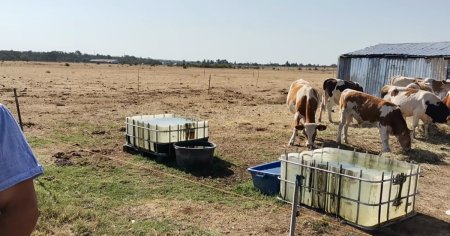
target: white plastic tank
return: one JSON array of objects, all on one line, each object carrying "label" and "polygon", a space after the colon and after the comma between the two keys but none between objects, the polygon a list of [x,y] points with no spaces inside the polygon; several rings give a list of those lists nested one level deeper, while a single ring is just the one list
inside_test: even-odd
[{"label": "white plastic tank", "polygon": [[207,138],[208,136],[208,127],[209,129],[208,121],[204,120],[198,120],[179,116],[172,114],[160,114],[156,115],[143,115],[128,117],[126,117],[126,137],[127,143],[135,147],[155,152],[156,146],[155,144],[165,144]]},{"label": "white plastic tank", "polygon": [[414,211],[415,198],[417,193],[417,185],[420,169],[418,165],[370,154],[331,148],[324,148],[311,151],[306,151],[298,153],[281,154],[280,198],[291,203],[294,189],[295,176],[300,174],[304,177],[301,192],[301,204],[320,209],[338,216],[358,226],[368,229],[375,228],[399,218],[412,215]]}]

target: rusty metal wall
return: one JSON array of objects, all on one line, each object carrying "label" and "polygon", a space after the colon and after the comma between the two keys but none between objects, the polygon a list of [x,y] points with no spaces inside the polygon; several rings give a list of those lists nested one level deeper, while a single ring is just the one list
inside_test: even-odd
[{"label": "rusty metal wall", "polygon": [[447,72],[447,66],[450,62],[442,57],[426,58],[409,58],[387,57],[342,57],[339,59],[338,74],[338,78],[346,80],[351,80],[359,83],[364,86],[364,91],[370,94],[378,96],[381,88],[385,85],[389,83],[389,80],[392,76],[399,75],[414,77],[427,77],[439,80],[444,80],[449,76]]}]

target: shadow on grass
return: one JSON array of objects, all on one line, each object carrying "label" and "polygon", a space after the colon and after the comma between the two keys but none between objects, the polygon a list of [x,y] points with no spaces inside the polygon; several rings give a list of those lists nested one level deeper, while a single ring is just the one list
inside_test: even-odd
[{"label": "shadow on grass", "polygon": [[220,178],[225,178],[230,176],[234,174],[230,167],[236,166],[232,163],[224,160],[217,156],[213,156],[211,163],[196,166],[192,166],[188,168],[177,165],[175,156],[175,152],[172,146],[163,153],[158,153],[150,152],[146,150],[138,148],[128,145],[123,145],[123,151],[131,154],[138,155],[145,157],[149,159],[165,165],[169,167],[183,171],[186,173],[189,173],[197,177]]},{"label": "shadow on grass", "polygon": [[408,159],[407,161],[413,161],[419,163],[425,163],[439,165],[445,165],[446,163],[444,162],[445,156],[447,154],[441,153],[435,153],[428,150],[418,149],[416,148],[407,153]]},{"label": "shadow on grass", "polygon": [[215,155],[212,160],[212,164],[208,165],[204,165],[189,167],[190,168],[178,166],[174,158],[170,158],[162,162],[167,166],[186,172],[184,173],[189,173],[197,177],[206,177],[215,179],[216,178],[225,178],[230,176],[235,173],[230,169],[235,165],[232,163],[222,159]]},{"label": "shadow on grass", "polygon": [[418,213],[416,216],[393,224],[376,231],[370,232],[374,235],[403,235],[407,236],[432,235],[449,235],[450,229],[450,223],[435,218],[430,216]]},{"label": "shadow on grass", "polygon": [[416,129],[416,139],[423,142],[434,144],[448,144],[450,139],[450,133],[446,132],[443,128],[438,126],[434,124],[431,124],[429,128],[429,136],[427,139],[424,137],[418,137]]}]

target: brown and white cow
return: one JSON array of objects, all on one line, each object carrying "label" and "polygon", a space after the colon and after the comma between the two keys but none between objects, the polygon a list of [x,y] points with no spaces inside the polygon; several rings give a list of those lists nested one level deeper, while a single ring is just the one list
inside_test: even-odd
[{"label": "brown and white cow", "polygon": [[324,108],[327,107],[328,115],[329,122],[332,123],[331,113],[333,105],[339,105],[339,100],[342,92],[346,89],[353,89],[358,91],[363,92],[363,88],[356,82],[349,81],[338,79],[331,78],[323,81],[323,88],[324,92],[319,115],[318,121],[321,122],[322,118],[322,113]]},{"label": "brown and white cow", "polygon": [[[393,76],[390,80],[390,85],[404,87],[410,86],[409,87],[415,88],[419,87],[421,90],[425,90],[430,91],[430,90],[441,99],[446,95],[449,90],[450,92],[450,82],[443,80],[441,81],[429,78],[419,78],[400,76]],[[424,87],[428,87],[428,89],[426,88]]]},{"label": "brown and white cow", "polygon": [[[443,101],[444,105],[447,106],[447,107],[450,111],[450,90],[445,97],[444,97],[442,101]],[[448,116],[447,119],[447,124],[450,125],[450,116]]]},{"label": "brown and white cow", "polygon": [[[293,82],[290,87],[287,97],[287,105],[290,111],[290,112],[294,114],[294,127],[292,137],[290,138],[289,145],[294,145],[295,138],[298,134],[298,130],[302,130],[306,138],[306,146],[311,149],[314,147],[314,143],[317,132],[317,130],[321,131],[326,129],[326,125],[316,124],[315,121],[315,114],[318,107],[319,102],[319,96],[317,90],[310,86],[308,82],[300,79]],[[302,119],[304,123],[300,123]]]},{"label": "brown and white cow", "polygon": [[425,137],[428,137],[428,125],[432,123],[446,123],[449,115],[449,110],[435,94],[427,91],[387,85],[382,88],[381,93],[382,98],[399,106],[404,117],[408,117],[413,116],[413,135],[415,138],[415,130],[418,125],[420,119],[424,124]]},{"label": "brown and white cow", "polygon": [[442,100],[445,106],[446,105],[450,110],[450,90],[447,94]]},{"label": "brown and white cow", "polygon": [[347,135],[348,127],[354,117],[358,123],[368,122],[371,123],[378,123],[381,140],[383,148],[383,152],[390,152],[389,141],[389,134],[396,136],[403,150],[408,151],[411,149],[411,139],[410,132],[398,106],[392,103],[377,97],[354,90],[347,89],[342,92],[340,100],[340,121],[337,136],[337,143],[341,143],[341,138],[343,135],[344,142],[348,144]]}]

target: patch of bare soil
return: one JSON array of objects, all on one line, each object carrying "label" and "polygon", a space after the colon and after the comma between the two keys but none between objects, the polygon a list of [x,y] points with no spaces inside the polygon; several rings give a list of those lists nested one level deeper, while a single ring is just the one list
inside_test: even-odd
[{"label": "patch of bare soil", "polygon": [[114,149],[102,148],[104,149],[96,149],[86,150],[80,149],[76,151],[73,150],[65,152],[60,151],[52,155],[53,161],[55,165],[62,166],[68,166],[77,165],[81,166],[90,165],[95,165],[98,167],[105,166],[104,162],[109,162],[111,157],[114,152],[118,151]]},{"label": "patch of bare soil", "polygon": [[79,152],[73,151],[71,151],[66,153],[64,152],[58,152],[52,155],[52,156],[54,159],[54,163],[59,166],[70,166],[74,164],[74,159],[79,158],[82,156]]}]

